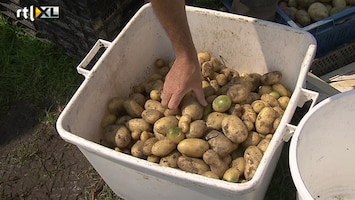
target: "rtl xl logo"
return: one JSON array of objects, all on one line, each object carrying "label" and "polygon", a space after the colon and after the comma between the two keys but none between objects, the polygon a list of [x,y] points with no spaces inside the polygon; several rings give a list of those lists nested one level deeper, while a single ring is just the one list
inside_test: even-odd
[{"label": "rtl xl logo", "polygon": [[48,19],[55,18],[59,18],[59,6],[35,6],[31,5],[33,6],[25,7],[22,9],[18,9],[16,13],[16,17],[19,18],[23,17],[25,19],[29,19],[34,22],[35,18]]}]

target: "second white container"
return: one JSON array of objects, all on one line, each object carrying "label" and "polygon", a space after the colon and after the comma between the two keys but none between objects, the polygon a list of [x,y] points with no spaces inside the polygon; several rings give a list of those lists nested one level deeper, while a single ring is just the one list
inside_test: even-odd
[{"label": "second white container", "polygon": [[320,199],[325,200],[351,200],[355,199],[355,164],[354,160],[355,150],[355,90],[351,90],[328,98],[322,101],[318,104],[306,114],[299,124],[290,144],[290,170],[297,190],[298,198],[302,200]]}]

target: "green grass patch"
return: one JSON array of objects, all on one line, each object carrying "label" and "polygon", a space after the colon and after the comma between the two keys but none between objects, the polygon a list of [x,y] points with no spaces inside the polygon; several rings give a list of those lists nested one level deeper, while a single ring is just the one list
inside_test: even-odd
[{"label": "green grass patch", "polygon": [[75,90],[81,82],[81,76],[77,74],[75,66],[79,63],[76,59],[70,57],[52,44],[43,41],[31,35],[27,34],[19,28],[8,24],[6,19],[0,15],[0,85],[0,113],[6,112],[14,102],[23,101],[31,101],[37,106],[46,108],[51,107],[53,103],[60,104],[64,104],[72,95]]}]

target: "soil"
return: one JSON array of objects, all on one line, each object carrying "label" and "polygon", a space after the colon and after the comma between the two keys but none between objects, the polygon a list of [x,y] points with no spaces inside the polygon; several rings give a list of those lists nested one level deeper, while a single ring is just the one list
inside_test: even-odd
[{"label": "soil", "polygon": [[0,200],[33,199],[49,199],[53,200],[58,199],[97,199],[105,184],[104,182],[76,146],[68,143],[61,139],[55,128],[55,124],[56,114],[52,123],[39,122],[39,120],[44,114],[42,108],[36,108],[33,104],[26,102],[19,102],[10,108],[9,112],[0,116]]}]

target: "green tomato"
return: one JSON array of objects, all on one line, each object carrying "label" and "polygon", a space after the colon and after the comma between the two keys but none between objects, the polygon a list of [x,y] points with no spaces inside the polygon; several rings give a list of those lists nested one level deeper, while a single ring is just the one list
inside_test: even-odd
[{"label": "green tomato", "polygon": [[231,97],[227,95],[220,95],[218,96],[213,100],[212,105],[213,110],[217,112],[224,112],[228,110],[231,106],[232,102]]},{"label": "green tomato", "polygon": [[168,130],[166,136],[166,137],[172,141],[177,144],[185,138],[185,134],[183,133],[181,128],[177,127],[173,127],[169,129]]}]

